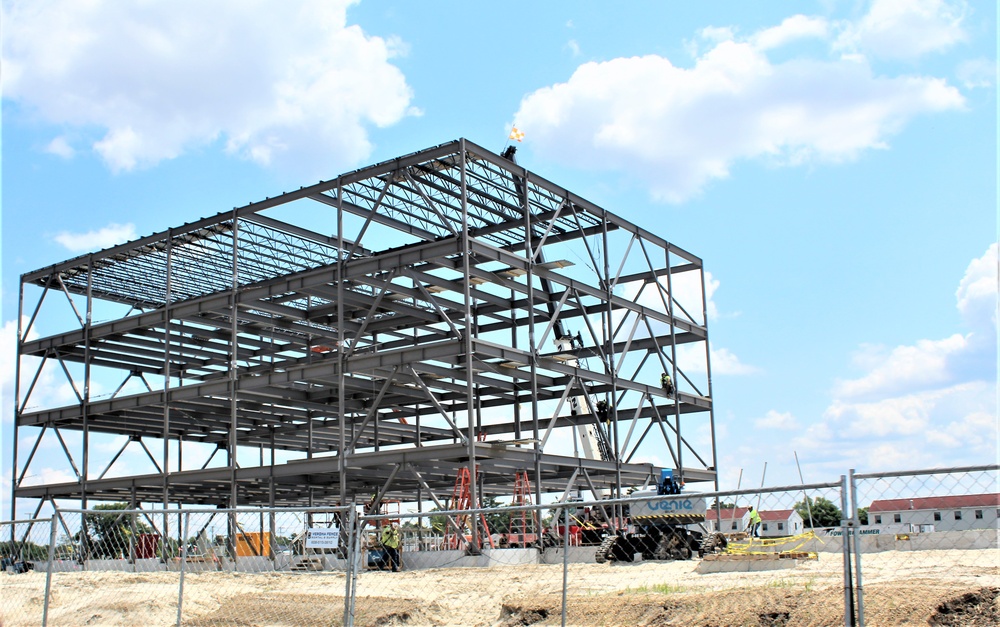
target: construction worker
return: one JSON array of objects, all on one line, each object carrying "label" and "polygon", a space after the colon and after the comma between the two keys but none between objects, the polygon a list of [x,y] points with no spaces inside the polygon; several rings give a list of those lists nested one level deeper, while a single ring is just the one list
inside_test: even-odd
[{"label": "construction worker", "polygon": [[385,552],[385,555],[389,562],[392,572],[398,572],[400,565],[399,549],[400,541],[399,531],[396,523],[386,523],[382,529],[380,541]]},{"label": "construction worker", "polygon": [[748,532],[751,537],[759,537],[759,530],[762,520],[758,511],[757,512],[752,505],[749,506],[750,524]]},{"label": "construction worker", "polygon": [[674,387],[671,378],[666,372],[661,375],[661,385],[665,391],[668,397],[674,395]]},{"label": "construction worker", "polygon": [[596,412],[600,421],[604,423],[605,425],[609,424],[609,406],[608,402],[602,399],[597,402],[596,407]]}]

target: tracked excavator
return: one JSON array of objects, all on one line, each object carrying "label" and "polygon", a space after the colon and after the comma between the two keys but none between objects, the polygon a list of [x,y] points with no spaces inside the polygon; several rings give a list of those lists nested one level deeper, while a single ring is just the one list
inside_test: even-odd
[{"label": "tracked excavator", "polygon": [[[708,553],[718,552],[726,548],[727,541],[723,533],[705,532],[701,524],[706,521],[707,505],[704,498],[683,496],[680,485],[673,479],[671,470],[664,470],[660,484],[656,487],[656,497],[630,505],[628,514],[631,522],[627,530],[606,536],[594,556],[598,563],[613,561],[633,562],[638,554],[645,560],[685,560],[697,555],[701,557]],[[696,524],[702,529],[691,529]]]}]

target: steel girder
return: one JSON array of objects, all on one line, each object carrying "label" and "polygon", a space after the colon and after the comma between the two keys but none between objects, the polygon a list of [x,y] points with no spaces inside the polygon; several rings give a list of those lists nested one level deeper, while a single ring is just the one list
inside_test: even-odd
[{"label": "steel girder", "polygon": [[[281,502],[301,503],[306,492],[324,499],[347,500],[390,478],[388,467],[403,464],[389,486],[394,497],[413,499],[419,482],[404,471],[407,463],[445,496],[460,465],[479,465],[489,494],[508,493],[516,470],[532,470],[537,489],[559,489],[578,467],[603,490],[656,479],[657,467],[631,461],[637,454],[669,460],[689,480],[714,480],[716,463],[701,259],[468,140],[457,140],[22,276],[22,311],[25,287],[40,289],[28,323],[18,333],[18,370],[58,368],[79,392],[76,405],[32,408],[34,384],[17,389],[16,428],[23,435],[82,431],[80,483],[28,487],[26,463],[14,458],[15,498],[119,499],[127,488],[152,501],[256,505],[274,487]],[[124,477],[93,479],[91,438],[105,434],[160,442],[159,474],[131,477],[116,456],[106,468]],[[571,433],[586,426],[604,430],[614,447],[614,460],[586,460],[542,449],[541,432],[550,427]],[[80,328],[33,337],[55,299],[70,303]],[[212,454],[225,448],[224,467],[194,470],[180,462],[180,443],[202,442]],[[240,468],[233,460],[249,447],[307,455],[307,460]],[[280,213],[296,203],[310,203],[335,219],[334,235],[324,235],[324,225],[298,224]],[[671,282],[694,276],[700,280],[701,302],[680,303]],[[684,435],[686,426],[710,429],[711,451],[696,449]],[[103,302],[129,307],[105,322],[93,322],[93,308]],[[572,413],[556,412],[569,386],[586,401]],[[93,380],[110,380],[118,372],[111,397],[91,398]],[[579,342],[547,350],[546,345],[574,324]],[[616,419],[602,421],[592,410],[598,397],[611,402]],[[679,391],[669,398],[658,385],[660,371],[670,371]],[[128,382],[138,379],[146,390],[122,393]],[[491,444],[511,437],[522,443],[515,447]],[[68,461],[77,469],[76,457],[64,443]],[[575,255],[582,265],[561,258]]]}]

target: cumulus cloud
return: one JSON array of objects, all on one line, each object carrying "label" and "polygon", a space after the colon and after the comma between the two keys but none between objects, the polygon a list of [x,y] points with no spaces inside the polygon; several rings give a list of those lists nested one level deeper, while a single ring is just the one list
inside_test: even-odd
[{"label": "cumulus cloud", "polygon": [[826,19],[797,15],[786,19],[779,26],[764,29],[754,34],[751,40],[755,47],[760,50],[765,50],[780,47],[799,39],[812,38],[826,39],[830,27]]},{"label": "cumulus cloud", "polygon": [[758,368],[742,363],[739,358],[728,349],[724,348],[710,350],[711,355],[712,373],[718,375],[743,375],[758,373]]},{"label": "cumulus cloud", "polygon": [[[20,378],[21,403],[30,390],[27,406],[28,410],[40,407],[54,407],[67,405],[79,402],[73,387],[55,360],[49,359],[44,365],[38,358],[24,357],[22,363]],[[0,415],[5,423],[13,423],[15,368],[15,356],[17,349],[17,320],[7,320],[0,329],[0,353],[10,358],[0,360],[0,397],[2,404]],[[104,388],[98,383],[92,382],[92,396],[99,394]],[[28,331],[28,340],[37,338],[38,334],[34,327]],[[22,329],[27,329],[30,318],[22,315]],[[42,364],[41,372],[37,371]]]},{"label": "cumulus cloud", "polygon": [[[690,320],[698,324],[705,324],[705,313],[710,321],[718,319],[720,315],[715,299],[715,295],[720,286],[720,282],[710,271],[704,271],[705,305],[702,304],[702,285],[701,274],[696,272],[683,272],[672,277],[671,284],[674,303],[674,314],[677,318]],[[741,359],[726,347],[710,348],[712,373],[716,375],[744,375],[756,373],[758,368],[742,363]],[[678,364],[685,372],[704,372],[706,365],[704,344],[677,346]],[[660,294],[652,284],[647,286],[639,293],[640,281],[625,285],[623,296],[631,300],[637,299],[638,304],[662,312],[665,306]],[[666,279],[660,279],[664,294],[668,292]],[[638,335],[643,336],[646,331],[640,330]],[[599,321],[595,319],[594,324],[600,325]]]},{"label": "cumulus cloud", "polygon": [[965,2],[947,2],[943,0],[875,0],[866,15],[857,23],[848,25],[836,42],[837,48],[849,51],[859,50],[878,57],[894,59],[913,59],[929,53],[944,50],[966,39],[966,34],[962,26],[967,10]]},{"label": "cumulus cloud", "polygon": [[994,242],[983,256],[972,261],[968,267],[956,292],[957,306],[965,321],[972,328],[982,331],[996,330],[997,322],[997,306],[998,282],[1000,282],[1000,255],[998,255],[998,244]]},{"label": "cumulus cloud", "polygon": [[855,363],[866,371],[861,377],[837,382],[834,388],[834,399],[819,422],[798,442],[798,446],[849,451],[866,467],[891,468],[889,460],[902,458],[912,467],[997,459],[997,338],[996,331],[998,287],[997,245],[993,244],[984,254],[970,263],[956,291],[956,302],[970,331],[940,340],[922,340],[888,350],[878,347],[863,347]]},{"label": "cumulus cloud", "polygon": [[146,167],[218,141],[232,154],[265,166],[303,169],[329,175],[370,155],[369,127],[387,127],[416,112],[410,105],[412,94],[403,74],[390,60],[405,49],[399,42],[366,35],[359,26],[347,24],[346,10],[351,1],[305,0],[290,5],[262,0],[224,0],[208,3],[123,3],[108,0],[4,2],[3,97],[20,102],[45,121],[88,131],[101,128],[102,136],[90,138],[91,147],[114,172]]},{"label": "cumulus cloud", "polygon": [[64,136],[58,136],[49,142],[45,148],[45,152],[58,156],[65,159],[71,159],[75,154],[75,150]]},{"label": "cumulus cloud", "polygon": [[824,19],[796,16],[739,40],[731,29],[716,27],[700,31],[710,47],[688,68],[677,66],[668,58],[652,55],[581,64],[567,81],[542,88],[524,97],[514,119],[532,139],[532,149],[542,157],[585,169],[618,171],[647,185],[655,199],[678,203],[698,194],[711,181],[728,177],[732,165],[742,160],[763,159],[775,164],[835,163],[854,159],[867,150],[886,148],[889,139],[916,116],[963,108],[965,100],[958,90],[941,78],[910,75],[891,77],[877,75],[863,56],[824,59],[800,58],[774,63],[767,53],[805,38],[831,42],[832,27]]},{"label": "cumulus cloud", "polygon": [[113,223],[99,229],[82,233],[60,232],[54,236],[54,240],[72,252],[83,252],[106,248],[132,240],[137,237],[134,225],[130,223],[124,225]]},{"label": "cumulus cloud", "polygon": [[914,345],[896,347],[885,356],[877,355],[882,352],[881,347],[867,347],[856,359],[856,363],[872,363],[870,370],[864,377],[836,382],[834,393],[837,397],[855,398],[873,395],[877,396],[908,391],[939,383],[946,376],[949,357],[962,353],[968,349],[968,341],[964,336],[957,334],[943,340],[920,340]]},{"label": "cumulus cloud", "polygon": [[798,429],[799,424],[795,417],[789,412],[778,412],[774,410],[769,410],[764,417],[756,419],[754,423],[756,428],[761,429],[793,430]]},{"label": "cumulus cloud", "polygon": [[982,58],[965,60],[960,63],[956,71],[957,78],[962,82],[964,86],[971,89],[991,87],[996,84],[997,74],[997,65],[995,61]]}]

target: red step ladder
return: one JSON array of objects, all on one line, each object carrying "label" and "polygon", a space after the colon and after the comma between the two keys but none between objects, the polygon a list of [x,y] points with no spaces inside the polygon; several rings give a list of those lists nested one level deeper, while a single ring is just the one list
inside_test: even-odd
[{"label": "red step ladder", "polygon": [[[523,510],[518,512],[512,512],[511,516],[507,541],[510,546],[525,547],[535,543],[538,539],[536,530],[535,517],[535,512]],[[527,471],[518,471],[515,475],[515,481],[514,496],[510,506],[514,507],[532,506],[532,490]]]},{"label": "red step ladder", "polygon": [[[471,479],[471,473],[466,465],[459,469],[456,479],[451,502],[451,510],[470,510],[480,506],[472,502]],[[465,532],[471,521],[471,514],[460,514],[455,516],[455,521],[462,533],[458,534],[454,528],[446,527],[445,548],[458,549],[462,547],[465,542],[471,542],[471,535],[466,537]],[[493,540],[489,533],[489,528],[484,514],[480,513],[479,518],[488,541],[491,548],[495,548]],[[479,543],[478,548],[482,548],[482,538],[478,537]],[[476,474],[478,479],[478,465],[476,466]]]}]

